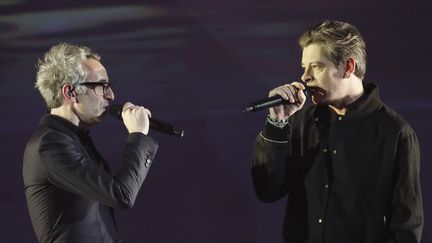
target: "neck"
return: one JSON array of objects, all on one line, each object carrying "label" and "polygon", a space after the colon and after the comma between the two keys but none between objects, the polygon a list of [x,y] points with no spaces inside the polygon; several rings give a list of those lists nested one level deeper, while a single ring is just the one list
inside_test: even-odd
[{"label": "neck", "polygon": [[339,115],[345,115],[347,110],[346,108],[339,108],[335,106],[329,105],[330,109],[337,113]]},{"label": "neck", "polygon": [[77,115],[73,112],[72,112],[71,108],[68,107],[64,105],[61,106],[56,108],[51,109],[50,114],[52,114],[63,118],[69,121],[74,124],[74,125],[79,126],[79,119]]},{"label": "neck", "polygon": [[353,103],[359,98],[363,95],[364,91],[363,85],[361,80],[357,78],[356,80],[352,80],[352,84],[348,89],[345,96],[337,102],[333,104],[329,105],[330,109],[331,109],[339,115],[345,115],[347,111],[347,106]]}]

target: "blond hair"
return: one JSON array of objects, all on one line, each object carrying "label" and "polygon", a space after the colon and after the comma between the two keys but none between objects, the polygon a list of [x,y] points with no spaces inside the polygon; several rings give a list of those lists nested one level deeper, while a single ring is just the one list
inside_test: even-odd
[{"label": "blond hair", "polygon": [[362,37],[356,27],[346,22],[332,21],[327,20],[311,27],[302,34],[299,39],[299,46],[303,49],[311,44],[317,44],[321,46],[325,56],[330,60],[338,67],[346,62],[349,57],[353,58],[356,62],[356,66],[354,74],[360,79],[364,79],[366,71],[366,46]]}]

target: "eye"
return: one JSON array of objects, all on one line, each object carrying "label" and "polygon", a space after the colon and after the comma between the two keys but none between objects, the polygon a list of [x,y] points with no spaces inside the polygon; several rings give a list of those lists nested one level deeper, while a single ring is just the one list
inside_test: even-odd
[{"label": "eye", "polygon": [[316,70],[322,70],[324,67],[321,65],[312,65],[311,67]]}]

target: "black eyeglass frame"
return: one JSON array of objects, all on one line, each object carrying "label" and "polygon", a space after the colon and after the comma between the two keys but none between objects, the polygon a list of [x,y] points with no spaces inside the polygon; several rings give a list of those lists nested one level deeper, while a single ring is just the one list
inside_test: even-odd
[{"label": "black eyeglass frame", "polygon": [[[76,85],[83,85],[93,90],[96,95],[101,96],[105,96],[107,94],[108,90],[108,89],[112,89],[113,86],[112,83],[107,83],[109,82],[100,81],[102,82],[83,82]],[[101,86],[103,87],[102,94],[99,94],[97,93],[95,88],[99,86]]]}]

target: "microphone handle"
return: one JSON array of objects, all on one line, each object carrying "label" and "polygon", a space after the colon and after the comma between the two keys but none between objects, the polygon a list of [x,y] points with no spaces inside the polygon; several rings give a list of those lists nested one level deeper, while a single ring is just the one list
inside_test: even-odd
[{"label": "microphone handle", "polygon": [[[175,127],[171,125],[155,119],[153,118],[149,118],[149,122],[150,122],[149,126],[150,128],[163,133],[179,137],[183,137],[184,135],[184,130]],[[123,121],[121,114],[123,109],[123,105],[117,104],[112,104],[109,109],[109,113],[112,117],[116,118],[121,121]]]},{"label": "microphone handle", "polygon": [[271,107],[277,106],[282,104],[289,103],[288,101],[283,99],[281,96],[277,95],[276,96],[265,98],[252,103],[248,106],[243,109],[244,112],[254,112]]},{"label": "microphone handle", "polygon": [[[262,110],[266,108],[268,108],[284,104],[292,104],[280,96],[276,95],[271,97],[266,98],[256,101],[252,103],[248,106],[244,108],[243,109],[244,112],[254,112]],[[309,87],[306,87],[303,91],[306,97],[310,95],[308,94],[313,91],[313,89]]]},{"label": "microphone handle", "polygon": [[153,118],[149,118],[150,124],[150,128],[155,130],[161,132],[171,135],[179,137],[183,137],[184,135],[184,130],[177,128],[173,126],[160,121]]}]

